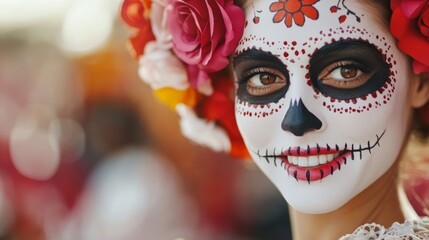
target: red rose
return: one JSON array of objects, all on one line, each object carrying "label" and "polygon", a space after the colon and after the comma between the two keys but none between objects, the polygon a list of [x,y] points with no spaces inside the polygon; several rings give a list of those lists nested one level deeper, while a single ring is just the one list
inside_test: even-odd
[{"label": "red rose", "polygon": [[393,12],[390,26],[392,34],[398,39],[398,47],[405,53],[414,59],[413,67],[415,73],[429,72],[429,0],[392,0],[391,5]]},{"label": "red rose", "polygon": [[209,121],[216,121],[227,133],[231,142],[231,146],[230,155],[242,159],[250,159],[249,151],[248,152],[238,128],[235,117],[234,97],[233,99],[234,91],[234,85],[232,79],[216,76],[211,77],[216,80],[213,83],[214,93],[202,101],[201,112],[202,116]]},{"label": "red rose", "polygon": [[233,0],[177,0],[172,3],[172,10],[169,14],[170,27],[173,40],[173,49],[177,56],[186,63],[190,65],[197,65],[201,69],[208,72],[214,72],[222,69],[229,64],[228,57],[236,48],[244,30],[244,14],[243,10],[233,4]]},{"label": "red rose", "polygon": [[429,39],[429,6],[427,5],[425,9],[423,11],[420,17],[418,24],[421,32],[425,37]]},{"label": "red rose", "polygon": [[130,26],[136,28],[141,28],[146,24],[147,24],[149,20],[148,17],[150,9],[150,1],[144,0],[145,1],[137,0],[124,0],[121,10],[121,16],[124,21]]}]

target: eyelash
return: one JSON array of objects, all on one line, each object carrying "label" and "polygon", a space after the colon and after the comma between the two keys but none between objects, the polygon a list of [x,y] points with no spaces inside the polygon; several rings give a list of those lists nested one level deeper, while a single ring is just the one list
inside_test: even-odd
[{"label": "eyelash", "polygon": [[[328,69],[326,74],[323,75],[323,77],[319,78],[319,80],[324,78],[330,74],[335,70],[339,68],[350,67],[356,68],[364,73],[368,73],[367,69],[364,66],[353,61],[338,61],[340,62],[336,62],[332,65],[328,65],[329,69]],[[324,72],[326,71],[321,71]]]},{"label": "eyelash", "polygon": [[[341,89],[350,89],[355,88],[361,86],[366,83],[369,79],[371,74],[370,75],[371,70],[369,70],[366,66],[355,61],[347,60],[342,60],[344,61],[339,61],[329,65],[323,69],[322,73],[320,75],[323,77],[318,77],[318,81],[322,84],[328,86]],[[335,71],[339,71],[343,68],[355,69],[357,76],[351,78],[347,78],[342,76],[337,77],[329,75],[334,74]]]},{"label": "eyelash", "polygon": [[267,74],[278,75],[278,71],[275,70],[271,68],[263,67],[259,67],[261,68],[255,68],[243,73],[243,75],[238,78],[237,83],[240,84],[247,82],[249,79],[256,75],[261,74]]}]

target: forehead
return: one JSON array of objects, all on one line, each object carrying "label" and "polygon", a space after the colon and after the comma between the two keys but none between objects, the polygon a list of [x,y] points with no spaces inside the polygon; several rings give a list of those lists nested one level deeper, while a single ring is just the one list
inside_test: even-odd
[{"label": "forehead", "polygon": [[237,53],[250,48],[257,48],[269,51],[281,51],[279,44],[287,45],[296,44],[310,48],[318,48],[331,42],[341,39],[360,39],[374,43],[376,45],[380,45],[380,38],[388,41],[392,38],[389,33],[387,27],[382,22],[378,14],[375,9],[360,1],[353,0],[346,0],[342,1],[334,0],[325,0],[321,1],[313,0],[254,0],[249,3],[245,9],[246,17],[246,24],[243,37],[237,49]]}]

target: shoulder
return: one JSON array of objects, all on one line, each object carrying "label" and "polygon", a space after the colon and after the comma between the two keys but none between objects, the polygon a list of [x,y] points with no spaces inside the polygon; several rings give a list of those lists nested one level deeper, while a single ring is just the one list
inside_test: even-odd
[{"label": "shoulder", "polygon": [[408,220],[403,223],[399,223],[395,222],[390,228],[386,228],[383,226],[375,223],[367,224],[363,225],[359,227],[351,234],[346,235],[340,238],[340,240],[368,240],[373,239],[373,240],[408,239],[429,239],[429,218],[424,218],[417,220]]}]

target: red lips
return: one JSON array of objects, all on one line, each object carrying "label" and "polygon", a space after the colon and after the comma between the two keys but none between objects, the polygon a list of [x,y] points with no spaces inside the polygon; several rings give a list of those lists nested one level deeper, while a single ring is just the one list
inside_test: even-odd
[{"label": "red lips", "polygon": [[284,151],[282,156],[279,157],[284,161],[284,166],[288,174],[298,180],[308,181],[309,183],[312,181],[317,181],[331,175],[336,171],[341,169],[342,165],[346,165],[348,157],[352,154],[350,151],[340,150],[337,145],[335,149],[329,148],[322,148],[318,146],[315,148],[308,147],[304,149],[298,147]]}]

